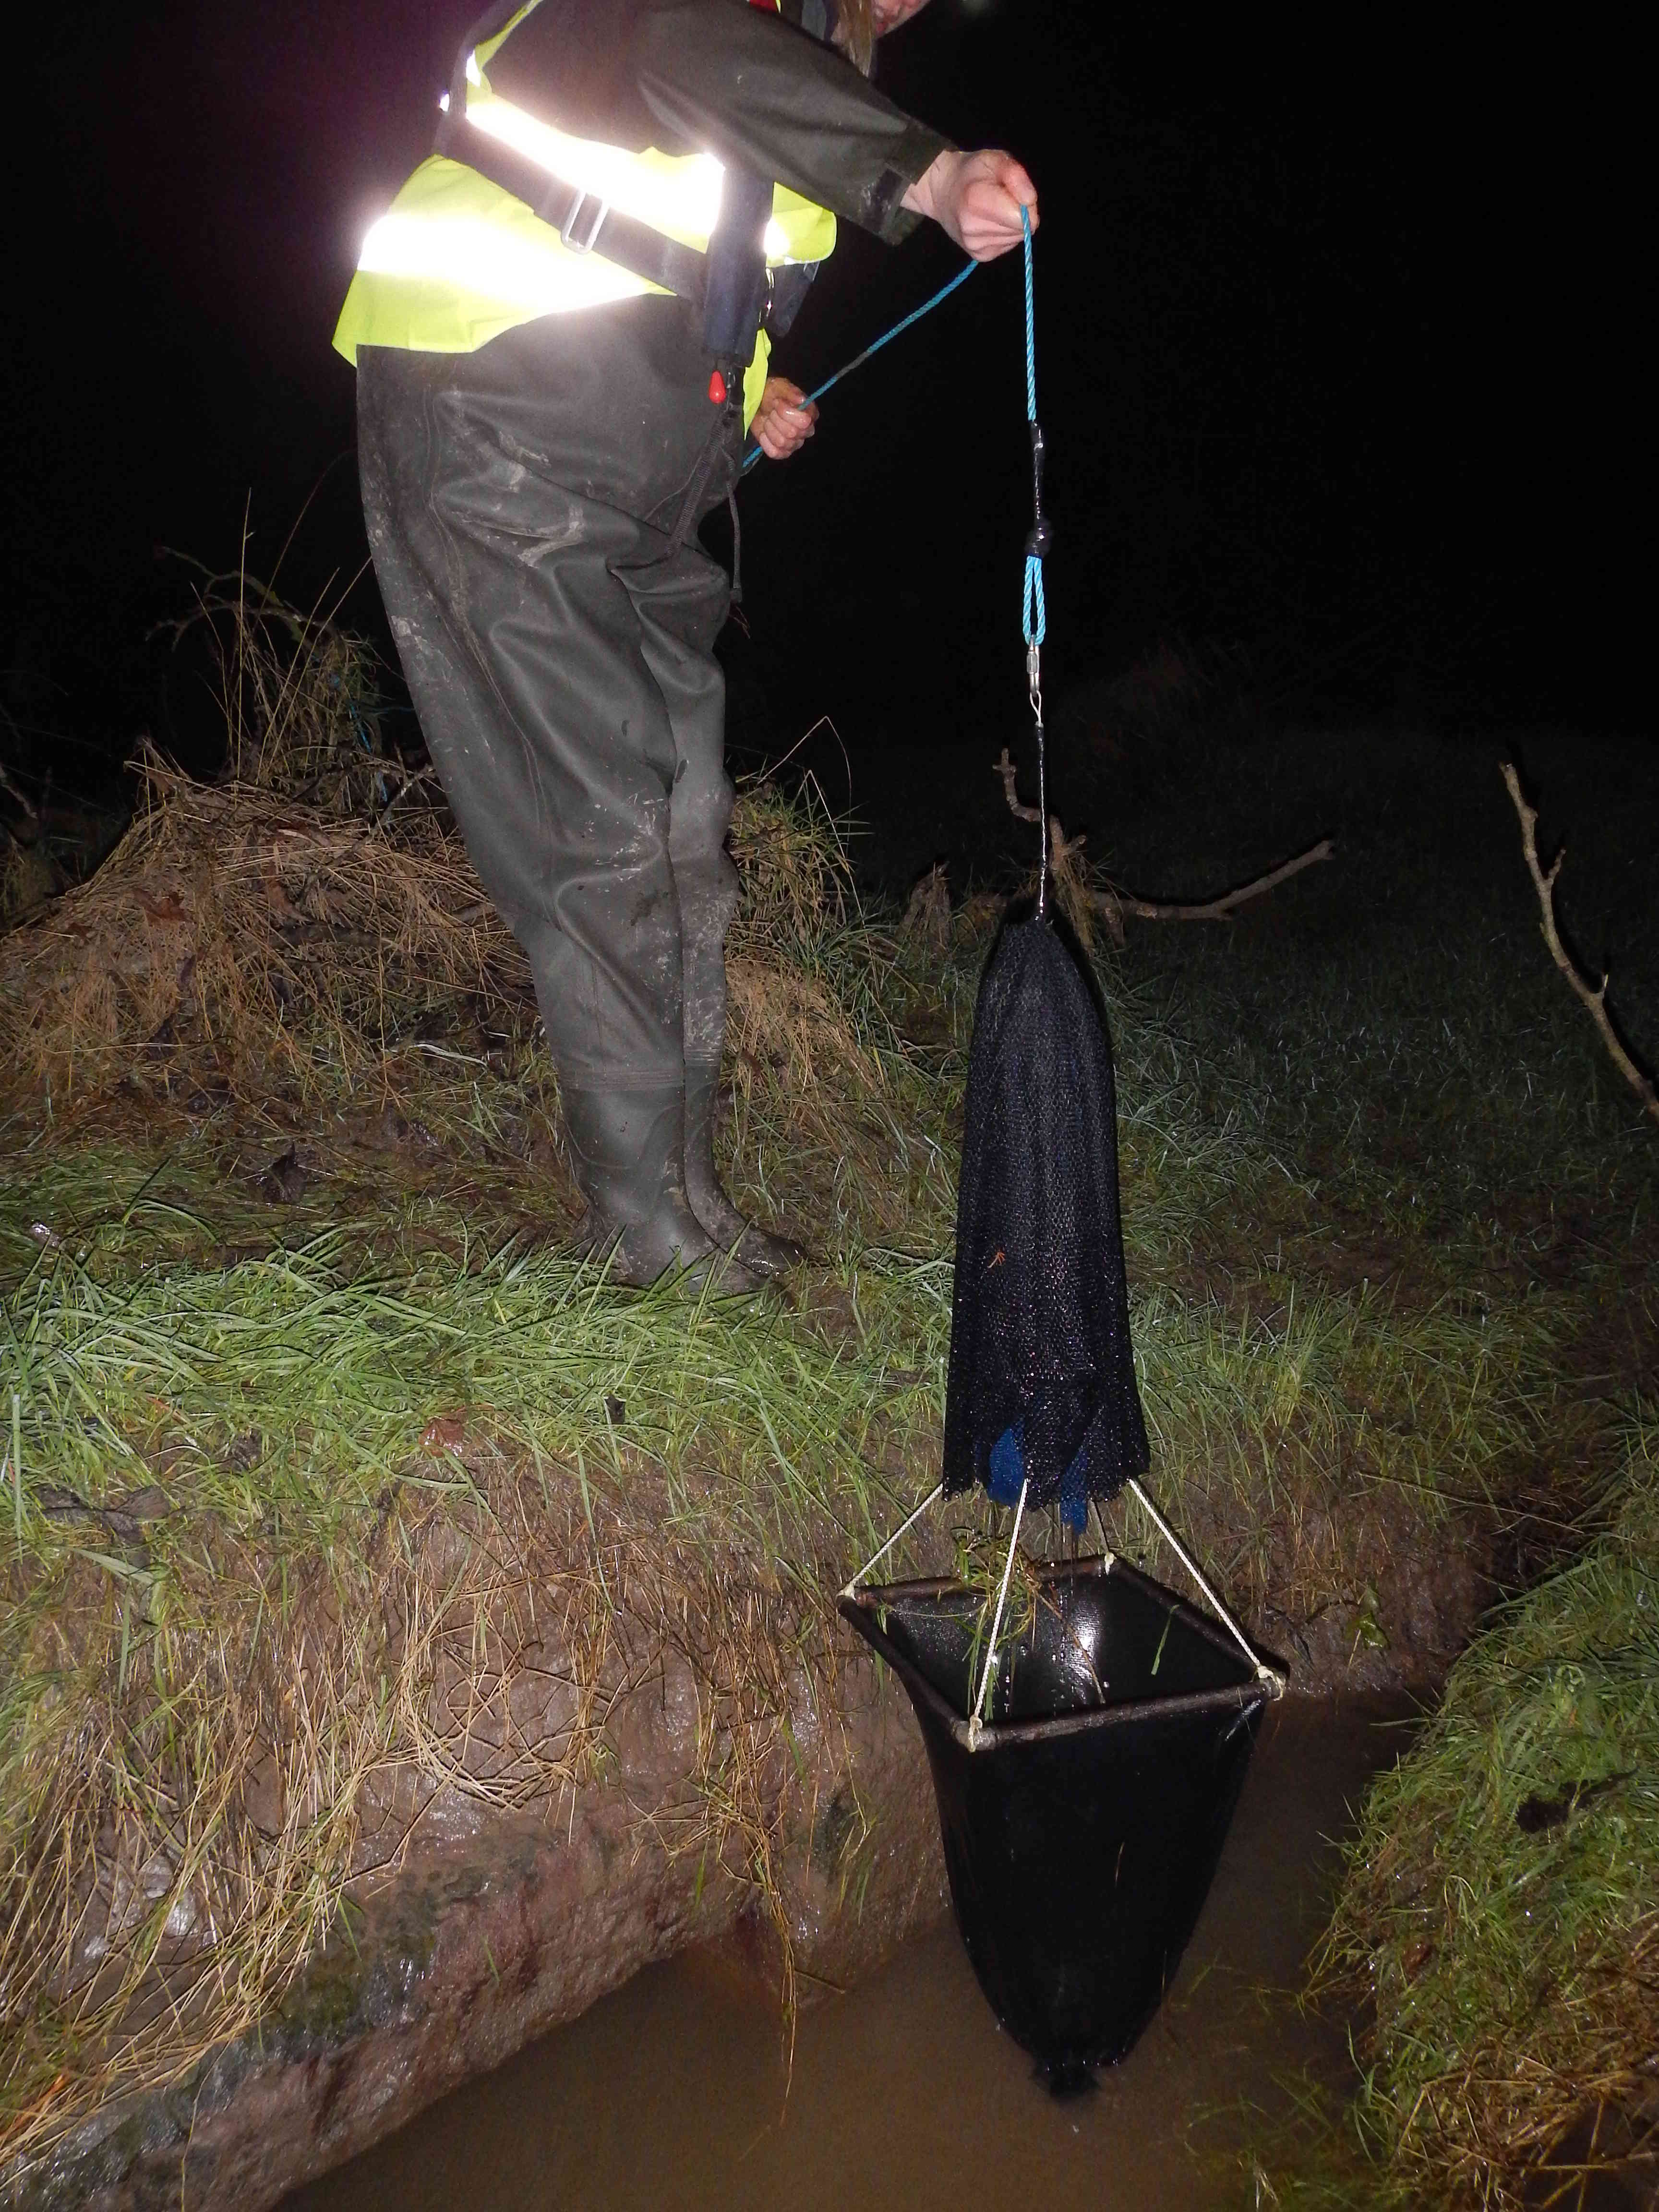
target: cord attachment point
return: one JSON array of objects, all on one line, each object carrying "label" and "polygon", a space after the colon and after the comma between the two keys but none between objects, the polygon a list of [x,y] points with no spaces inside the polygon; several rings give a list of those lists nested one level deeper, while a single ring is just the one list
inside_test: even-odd
[{"label": "cord attachment point", "polygon": [[1053,542],[1052,525],[1043,511],[1043,471],[1046,455],[1046,442],[1041,424],[1033,415],[1029,421],[1033,489],[1033,526],[1027,538],[1024,549],[1027,556],[1041,559],[1050,551]]}]

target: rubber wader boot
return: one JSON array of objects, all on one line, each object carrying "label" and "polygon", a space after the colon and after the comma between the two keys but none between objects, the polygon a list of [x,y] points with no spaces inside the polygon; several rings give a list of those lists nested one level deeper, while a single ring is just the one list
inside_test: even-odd
[{"label": "rubber wader boot", "polygon": [[610,1252],[612,1279],[644,1288],[673,1268],[691,1269],[694,1285],[711,1277],[721,1294],[750,1292],[759,1288],[759,1278],[719,1248],[688,1203],[685,1184],[684,1094],[679,1088],[596,1091],[562,1090],[564,1120],[576,1176],[591,1207],[586,1230],[594,1253]]},{"label": "rubber wader boot", "polygon": [[686,1194],[696,1218],[718,1247],[734,1255],[744,1267],[758,1276],[774,1277],[807,1260],[805,1249],[794,1240],[764,1231],[750,1222],[734,1206],[720,1181],[714,1157],[713,1138],[719,1067],[687,1062],[685,1073],[684,1160]]}]

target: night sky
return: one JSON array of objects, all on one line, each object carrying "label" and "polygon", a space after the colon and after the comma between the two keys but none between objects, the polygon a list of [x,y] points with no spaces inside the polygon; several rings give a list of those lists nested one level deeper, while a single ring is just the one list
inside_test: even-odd
[{"label": "night sky", "polygon": [[[1650,523],[1642,296],[1647,289],[1632,58],[1575,30],[1546,47],[1353,16],[1269,25],[1201,12],[1004,0],[973,15],[939,0],[883,54],[885,88],[963,143],[1007,143],[1029,163],[1044,198],[1038,258],[1040,403],[1051,451],[1050,684],[1063,690],[1176,638],[1285,710],[1644,726]],[[471,8],[430,0],[252,10],[179,0],[144,10],[94,3],[56,23],[27,88],[30,185],[12,198],[14,307],[6,334],[8,701],[18,720],[118,746],[164,714],[144,632],[168,589],[155,546],[229,561],[251,495],[255,566],[268,565],[308,492],[317,493],[283,573],[296,599],[363,561],[351,459],[352,376],[328,344],[361,233],[428,145],[435,96]],[[1017,263],[1010,258],[834,396],[807,454],[745,485],[746,710],[780,734],[829,708],[852,745],[899,742],[984,710],[988,686],[1019,690],[1017,601],[1027,504]],[[848,232],[780,360],[805,382],[823,374],[943,280],[956,257],[936,232],[891,253]],[[377,621],[372,592],[357,587],[352,618]]]}]

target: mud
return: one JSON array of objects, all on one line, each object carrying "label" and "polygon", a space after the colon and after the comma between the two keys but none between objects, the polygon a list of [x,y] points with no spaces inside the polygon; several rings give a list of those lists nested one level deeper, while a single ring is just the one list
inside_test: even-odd
[{"label": "mud", "polygon": [[[448,1792],[428,1801],[402,1869],[392,1881],[358,1883],[346,1923],[274,2020],[211,2054],[167,2091],[112,2104],[77,2129],[0,2199],[20,2212],[157,2212],[186,2203],[196,2212],[261,2212],[291,2189],[386,2135],[460,2082],[495,2067],[556,2023],[572,2019],[653,1961],[731,1932],[756,1911],[756,1892],[739,1871],[672,1848],[696,1763],[696,1700],[690,1680],[666,1670],[611,1716],[605,1782],[507,1820]],[[801,1984],[847,1984],[868,1974],[911,1929],[939,1917],[945,1893],[925,1758],[900,1691],[862,1661],[845,1669],[845,1735],[804,1769],[777,1872]],[[405,1809],[410,1778],[393,1778],[380,1806],[387,1821]]]}]

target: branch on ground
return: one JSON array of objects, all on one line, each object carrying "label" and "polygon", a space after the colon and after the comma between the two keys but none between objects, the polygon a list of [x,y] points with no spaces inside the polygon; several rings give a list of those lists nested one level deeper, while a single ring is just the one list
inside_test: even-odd
[{"label": "branch on ground", "polygon": [[1604,972],[1599,986],[1592,986],[1563,942],[1555,916],[1553,891],[1565,855],[1565,846],[1559,848],[1547,870],[1540,865],[1536,842],[1537,811],[1526,800],[1515,765],[1505,761],[1500,769],[1520,821],[1523,854],[1540,903],[1541,932],[1553,959],[1592,1018],[1611,1058],[1636,1092],[1647,1113],[1659,1121],[1659,1091],[1621,1040],[1605,1005],[1610,975]]},{"label": "branch on ground", "polygon": [[[1311,866],[1333,857],[1335,842],[1328,837],[1261,875],[1207,900],[1188,902],[1150,901],[1122,891],[1109,883],[1090,885],[1077,859],[1085,841],[1084,835],[1067,841],[1057,817],[1049,817],[1050,870],[1058,879],[1068,871],[1084,888],[1080,895],[1103,918],[1115,945],[1124,943],[1123,918],[1126,915],[1146,920],[1194,921],[1226,920],[1237,908],[1271,890]],[[994,769],[1002,781],[1009,810],[1019,822],[1036,823],[1039,810],[1020,804],[1017,796],[1014,768],[1006,746]]]},{"label": "branch on ground", "polygon": [[1241,905],[1279,886],[1308,867],[1333,857],[1335,848],[1334,841],[1328,837],[1267,872],[1210,900],[1193,902],[1163,902],[1143,900],[1127,894],[1112,892],[1123,911],[1142,919],[1192,921],[1223,920]]}]

